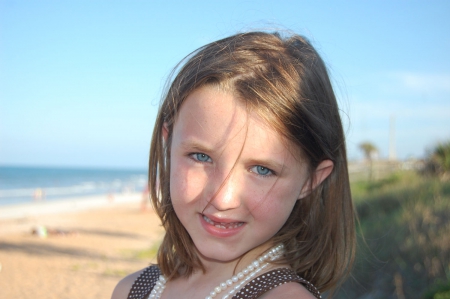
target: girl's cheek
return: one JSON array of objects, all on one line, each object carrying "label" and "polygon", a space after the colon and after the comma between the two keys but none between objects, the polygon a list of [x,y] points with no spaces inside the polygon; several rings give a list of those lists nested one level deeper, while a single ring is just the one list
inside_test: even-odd
[{"label": "girl's cheek", "polygon": [[291,211],[297,199],[297,191],[298,187],[293,185],[285,184],[281,182],[277,182],[273,187],[262,191],[254,196],[248,196],[252,199],[247,203],[250,210],[256,211],[262,215],[269,214],[273,215],[273,211],[287,211],[285,212]]},{"label": "girl's cheek", "polygon": [[189,202],[199,198],[207,182],[207,175],[203,170],[190,167],[189,163],[174,163],[171,172],[171,196],[182,200],[185,202]]},{"label": "girl's cheek", "polygon": [[269,187],[261,187],[260,185],[254,184],[254,182],[247,180],[244,184],[246,185],[240,190],[245,194],[241,194],[241,198],[242,198],[246,201],[245,204],[249,210],[257,210],[261,211],[268,210],[273,205],[274,195],[271,191]]}]

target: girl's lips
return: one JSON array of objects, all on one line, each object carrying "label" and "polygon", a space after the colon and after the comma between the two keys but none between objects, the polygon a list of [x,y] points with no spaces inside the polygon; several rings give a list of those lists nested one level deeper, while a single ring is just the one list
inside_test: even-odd
[{"label": "girl's lips", "polygon": [[226,229],[230,229],[237,228],[243,225],[245,223],[241,222],[217,222],[212,220],[208,217],[206,215],[202,215],[203,219],[208,223],[216,227],[217,228]]},{"label": "girl's lips", "polygon": [[214,236],[219,237],[229,237],[238,233],[243,229],[245,222],[231,222],[233,221],[219,222],[215,221],[206,215],[200,214],[200,220],[203,227],[208,233]]}]

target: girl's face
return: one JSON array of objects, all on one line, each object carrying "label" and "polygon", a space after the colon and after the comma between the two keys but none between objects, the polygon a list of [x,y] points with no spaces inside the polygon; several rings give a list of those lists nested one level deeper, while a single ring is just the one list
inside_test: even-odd
[{"label": "girl's face", "polygon": [[208,260],[225,262],[232,261],[269,240],[283,225],[289,216],[296,201],[304,195],[308,181],[306,164],[293,156],[298,150],[275,131],[263,123],[262,119],[255,114],[246,112],[245,106],[232,94],[210,86],[206,86],[193,91],[181,106],[173,127],[171,149],[170,191],[173,207],[179,219],[190,235],[202,258]]}]

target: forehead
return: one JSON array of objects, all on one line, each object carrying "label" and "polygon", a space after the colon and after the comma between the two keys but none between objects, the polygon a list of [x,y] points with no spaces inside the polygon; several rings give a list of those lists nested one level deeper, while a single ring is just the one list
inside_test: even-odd
[{"label": "forehead", "polygon": [[242,127],[247,124],[248,114],[243,102],[239,100],[230,92],[226,92],[215,86],[204,86],[197,89],[190,93],[183,103],[175,120],[175,126],[183,130],[187,130],[193,127],[199,129],[198,133],[214,133],[215,136],[222,132],[228,131],[233,128]]},{"label": "forehead", "polygon": [[245,149],[257,150],[263,148],[269,148],[274,152],[288,151],[290,153],[295,153],[294,156],[299,157],[299,153],[296,146],[279,133],[254,111],[248,111],[245,101],[241,100],[231,92],[219,88],[215,86],[204,86],[191,92],[182,105],[175,120],[174,128],[175,138],[187,140],[201,139],[210,142],[210,147],[221,147],[233,142],[241,143],[241,147],[245,139]]}]

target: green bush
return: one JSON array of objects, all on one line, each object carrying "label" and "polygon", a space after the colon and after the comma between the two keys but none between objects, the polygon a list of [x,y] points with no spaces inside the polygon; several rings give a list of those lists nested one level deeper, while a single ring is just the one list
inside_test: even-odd
[{"label": "green bush", "polygon": [[439,283],[429,288],[429,289],[425,294],[422,299],[450,299],[450,281],[446,283]]},{"label": "green bush", "polygon": [[[420,176],[412,172],[397,173],[382,180],[370,182],[358,182],[352,183],[352,192],[360,223],[357,229],[358,235],[358,248],[355,266],[352,272],[352,277],[345,282],[336,298],[396,298],[421,299],[436,285],[450,282],[450,183],[434,178],[428,178]],[[434,292],[430,298],[443,298],[447,294],[444,289],[438,292]]]},{"label": "green bush", "polygon": [[450,141],[438,144],[433,150],[429,156],[427,160],[425,169],[425,173],[429,173],[446,177],[450,172]]}]

